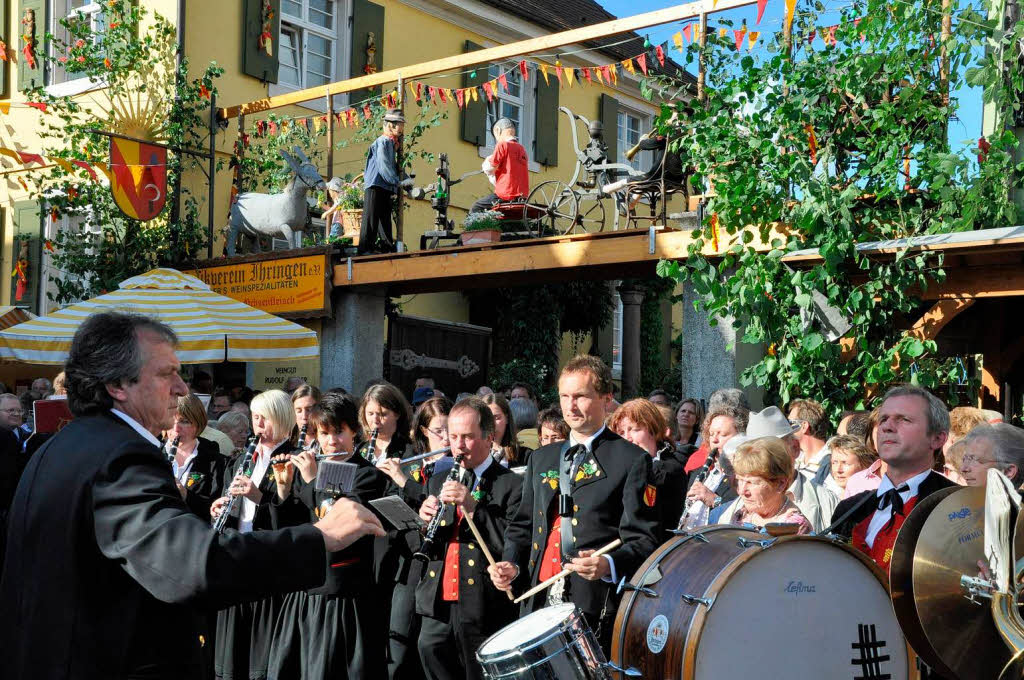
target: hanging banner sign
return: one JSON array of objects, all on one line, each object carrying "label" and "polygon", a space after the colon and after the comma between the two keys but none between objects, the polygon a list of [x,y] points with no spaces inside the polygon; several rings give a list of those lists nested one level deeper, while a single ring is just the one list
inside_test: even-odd
[{"label": "hanging banner sign", "polygon": [[116,203],[122,212],[128,217],[142,221],[149,221],[161,213],[166,201],[167,171],[166,167],[167,155],[166,148],[138,141],[116,137],[110,137],[110,156],[111,190]]}]

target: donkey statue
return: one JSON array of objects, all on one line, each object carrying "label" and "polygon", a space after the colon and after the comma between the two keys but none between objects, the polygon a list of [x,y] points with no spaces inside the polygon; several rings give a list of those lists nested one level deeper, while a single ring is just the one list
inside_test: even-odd
[{"label": "donkey statue", "polygon": [[[315,166],[297,145],[294,149],[295,157],[282,149],[278,151],[295,173],[281,194],[268,194],[249,192],[240,194],[230,210],[229,225],[226,247],[227,255],[234,256],[239,233],[243,234],[252,245],[253,252],[260,252],[259,235],[272,236],[281,233],[292,248],[301,247],[302,233],[306,225],[308,209],[306,198],[307,192],[311,189],[324,187],[325,183]],[[295,158],[301,159],[301,165]]]}]

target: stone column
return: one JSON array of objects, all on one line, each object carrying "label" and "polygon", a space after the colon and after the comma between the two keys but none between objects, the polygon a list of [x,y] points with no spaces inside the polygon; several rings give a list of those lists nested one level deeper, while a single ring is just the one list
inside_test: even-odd
[{"label": "stone column", "polygon": [[386,295],[383,288],[357,291],[336,291],[332,295],[333,319],[324,319],[321,336],[321,368],[320,387],[325,390],[334,387],[342,387],[356,395],[361,394],[368,381],[382,377],[384,360]]},{"label": "stone column", "polygon": [[622,369],[621,373],[622,393],[623,400],[637,396],[640,380],[641,305],[644,297],[644,291],[633,287],[619,286],[618,290],[623,307],[622,322]]}]

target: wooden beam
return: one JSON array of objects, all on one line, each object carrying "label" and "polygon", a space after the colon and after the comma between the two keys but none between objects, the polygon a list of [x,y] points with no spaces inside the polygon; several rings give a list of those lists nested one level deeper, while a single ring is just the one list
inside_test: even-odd
[{"label": "wooden beam", "polygon": [[372,74],[280,95],[221,109],[221,118],[230,119],[242,114],[254,113],[310,101],[322,97],[326,93],[337,94],[394,83],[401,77],[407,82],[411,79],[522,56],[584,42],[696,17],[704,13],[719,12],[733,8],[757,4],[755,0],[700,0],[630,17],[622,18],[481,50],[391,69]]},{"label": "wooden beam", "polygon": [[951,298],[939,299],[921,318],[916,321],[907,334],[922,340],[934,340],[942,329],[957,315],[974,304],[975,298]]},{"label": "wooden beam", "polygon": [[981,267],[952,268],[946,269],[946,280],[940,284],[934,284],[920,294],[922,299],[933,300],[968,298],[1010,297],[1024,296],[1024,267],[1018,264]]}]

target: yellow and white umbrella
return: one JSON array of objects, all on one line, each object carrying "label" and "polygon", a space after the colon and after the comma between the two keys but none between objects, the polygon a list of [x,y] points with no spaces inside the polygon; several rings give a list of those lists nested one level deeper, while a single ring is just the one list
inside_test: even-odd
[{"label": "yellow and white umbrella", "polygon": [[235,362],[290,360],[320,356],[316,332],[214,292],[201,280],[173,269],[162,268],[125,280],[117,290],[0,331],[0,356],[38,364],[63,364],[69,352],[72,338],[81,323],[93,313],[113,310],[138,313],[157,318],[170,326],[179,336],[180,344],[177,354],[182,363],[213,363],[226,360]]}]

